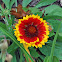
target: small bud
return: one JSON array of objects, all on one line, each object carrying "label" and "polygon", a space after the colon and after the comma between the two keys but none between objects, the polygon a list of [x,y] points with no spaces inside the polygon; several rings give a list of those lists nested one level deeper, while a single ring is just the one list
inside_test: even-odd
[{"label": "small bud", "polygon": [[3,40],[2,40],[0,44],[0,48],[2,52],[2,53],[8,48],[8,44],[6,39],[5,39]]},{"label": "small bud", "polygon": [[11,61],[13,57],[11,54],[7,54],[6,57],[5,61],[10,62],[11,62]]},{"label": "small bud", "polygon": [[7,49],[8,47],[8,43],[7,42],[3,42],[2,50],[3,49]]},{"label": "small bud", "polygon": [[[8,39],[6,39],[9,46],[10,43],[10,40]],[[4,41],[4,39],[2,39],[0,43],[3,43]]]}]

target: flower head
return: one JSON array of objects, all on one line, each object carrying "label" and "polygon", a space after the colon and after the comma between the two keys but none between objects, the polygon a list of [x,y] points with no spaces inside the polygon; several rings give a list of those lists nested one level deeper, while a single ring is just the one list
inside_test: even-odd
[{"label": "flower head", "polygon": [[49,28],[47,27],[49,27],[46,22],[47,21],[43,20],[44,19],[39,17],[41,16],[35,15],[28,15],[30,16],[26,15],[27,16],[22,18],[24,19],[19,19],[18,24],[16,24],[15,28],[16,28],[14,32],[16,37],[17,37],[17,40],[21,42],[19,43],[23,43],[27,45],[27,47],[29,47],[33,46],[34,47],[35,45],[36,49],[38,47],[42,47],[43,44],[44,46],[46,41],[47,43],[49,36],[48,37],[49,33]]}]

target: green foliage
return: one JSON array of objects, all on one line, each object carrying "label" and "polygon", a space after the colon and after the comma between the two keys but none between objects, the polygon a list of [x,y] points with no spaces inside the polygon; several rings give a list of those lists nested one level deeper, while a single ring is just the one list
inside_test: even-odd
[{"label": "green foliage", "polygon": [[59,62],[59,59],[55,56],[53,56],[53,62]]},{"label": "green foliage", "polygon": [[[31,56],[34,56],[32,57],[36,58],[40,56],[38,53],[39,52],[36,52],[35,48],[31,47],[29,48]],[[34,54],[33,55],[33,53],[34,53]]]},{"label": "green foliage", "polygon": [[[53,62],[59,62],[59,59],[55,56],[53,56]],[[44,60],[44,62],[49,62],[49,60],[50,56],[46,56]]]},{"label": "green foliage", "polygon": [[22,62],[23,57],[23,53],[21,49],[20,51],[20,62]]},{"label": "green foliage", "polygon": [[0,27],[1,27],[7,30],[6,26],[7,25],[1,22],[0,23]]},{"label": "green foliage", "polygon": [[[44,15],[51,13],[57,9],[61,8],[57,5],[51,5],[47,7],[41,12],[44,12],[45,11]],[[52,8],[53,8],[53,9],[52,10]]]},{"label": "green foliage", "polygon": [[12,5],[14,4],[16,0],[10,0],[12,1],[8,0],[2,0],[5,4],[7,9],[11,9]]},{"label": "green foliage", "polygon": [[62,22],[59,30],[59,36],[62,36]]},{"label": "green foliage", "polygon": [[44,60],[44,62],[49,62],[49,56],[46,56]]},{"label": "green foliage", "polygon": [[15,52],[13,51],[11,55],[13,56],[12,62],[17,62]]},{"label": "green foliage", "polygon": [[7,51],[9,52],[7,53],[13,53],[11,52],[15,51],[18,47],[14,42],[9,46]]},{"label": "green foliage", "polygon": [[39,58],[37,62],[42,62]]},{"label": "green foliage", "polygon": [[22,5],[24,7],[25,7],[33,0],[23,0]]},{"label": "green foliage", "polygon": [[[5,34],[0,30],[0,36],[1,36]],[[0,37],[0,41],[5,38],[1,37]]]},{"label": "green foliage", "polygon": [[46,45],[41,48],[38,49],[43,53],[43,54],[47,56],[50,55],[51,49],[50,51],[51,47],[48,45]]},{"label": "green foliage", "polygon": [[[52,5],[47,7],[42,11],[44,12],[45,10],[45,14],[43,15],[45,15],[44,19],[62,19],[62,8],[61,8],[57,5]],[[52,8],[53,8],[53,9],[52,10]],[[47,15],[46,16],[46,14],[47,14]]]},{"label": "green foliage", "polygon": [[2,62],[2,59],[0,59],[0,62]]},{"label": "green foliage", "polygon": [[9,10],[5,8],[5,10],[1,12],[3,16],[6,16],[10,14],[10,10]]},{"label": "green foliage", "polygon": [[[58,57],[61,61],[62,59],[62,55],[61,57],[62,52],[61,48],[62,50],[62,41],[57,41],[55,47],[55,49],[54,56]],[[50,39],[48,44],[47,42],[47,45],[46,45],[41,48],[38,49],[44,54],[44,55],[49,56],[51,51],[52,43],[52,41]]]},{"label": "green foliage", "polygon": [[45,20],[52,19],[62,19],[62,17],[61,16],[53,15],[48,15],[44,17]]},{"label": "green foliage", "polygon": [[9,8],[9,6],[10,0],[2,0],[5,4],[7,8],[8,10]]},{"label": "green foliage", "polygon": [[12,7],[12,5],[18,0],[11,0],[9,6],[10,10]]},{"label": "green foliage", "polygon": [[53,3],[57,0],[42,0],[34,7],[38,8],[39,7],[48,5]]},{"label": "green foliage", "polygon": [[56,20],[54,20],[50,19],[52,20],[47,20],[47,23],[48,21],[51,25],[52,27],[53,25],[53,31],[57,32],[55,31],[57,31],[58,24],[59,26],[60,21]]},{"label": "green foliage", "polygon": [[42,17],[42,12],[41,11],[37,11],[39,12],[35,13],[36,16],[38,13],[38,16]]},{"label": "green foliage", "polygon": [[[28,9],[32,12],[30,13],[34,13],[32,14],[39,12],[39,9],[38,9],[34,7],[29,7]],[[36,11],[35,12],[35,10],[36,10]]]},{"label": "green foliage", "polygon": [[52,31],[54,30],[52,30],[49,35],[49,37],[51,37],[56,34]]},{"label": "green foliage", "polygon": [[2,16],[6,16],[10,14],[10,9],[11,11],[12,6],[15,2],[17,0],[10,0],[12,1],[8,0],[2,0],[6,6],[5,10],[4,7],[3,9],[0,3],[0,10],[1,8],[0,15]]},{"label": "green foliage", "polygon": [[26,12],[29,10],[28,8],[24,7],[21,8]]}]

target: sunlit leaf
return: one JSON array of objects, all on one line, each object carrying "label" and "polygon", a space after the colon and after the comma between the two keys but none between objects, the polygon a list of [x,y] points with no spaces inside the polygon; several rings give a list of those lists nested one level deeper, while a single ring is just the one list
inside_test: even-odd
[{"label": "sunlit leaf", "polygon": [[[49,5],[51,6],[47,6],[44,10],[41,11],[44,12],[45,11],[44,15],[51,13],[57,9],[57,10],[61,9],[61,7],[57,5]],[[52,10],[52,8],[53,8],[53,9]]]},{"label": "sunlit leaf", "polygon": [[9,5],[11,6],[9,6],[11,10],[12,5],[16,2],[14,1],[18,1],[16,0],[11,0]]},{"label": "sunlit leaf", "polygon": [[42,0],[34,7],[38,8],[39,7],[48,5],[53,3],[57,0]]},{"label": "sunlit leaf", "polygon": [[23,0],[22,2],[22,6],[25,7],[33,0]]},{"label": "sunlit leaf", "polygon": [[9,9],[10,0],[2,0],[5,4],[7,9]]}]

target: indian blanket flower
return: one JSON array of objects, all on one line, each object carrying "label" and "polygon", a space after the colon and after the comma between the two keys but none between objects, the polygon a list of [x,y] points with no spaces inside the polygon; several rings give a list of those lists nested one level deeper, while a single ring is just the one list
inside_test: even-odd
[{"label": "indian blanket flower", "polygon": [[21,41],[19,42],[27,45],[27,47],[29,47],[33,46],[34,47],[35,45],[36,48],[41,47],[42,47],[43,44],[44,46],[46,41],[47,43],[49,36],[48,37],[49,33],[49,27],[46,22],[47,21],[43,20],[44,19],[39,17],[41,16],[35,15],[28,15],[30,16],[26,15],[27,16],[22,18],[24,19],[19,19],[19,20],[15,27],[15,32],[14,30],[15,36],[16,36],[18,41]]}]

